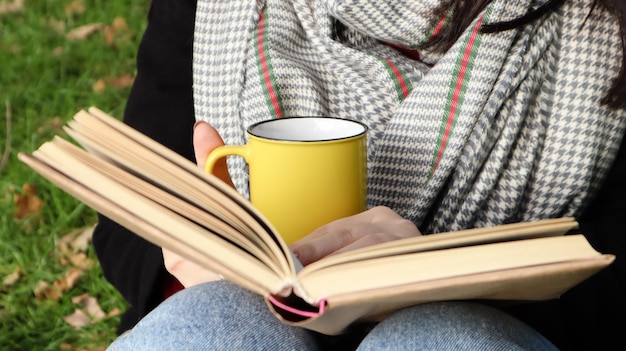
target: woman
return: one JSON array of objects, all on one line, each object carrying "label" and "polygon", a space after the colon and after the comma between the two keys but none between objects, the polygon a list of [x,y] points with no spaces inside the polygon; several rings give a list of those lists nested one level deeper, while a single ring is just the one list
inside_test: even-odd
[{"label": "woman", "polygon": [[[329,115],[359,119],[370,126],[369,155],[369,212],[331,224],[291,247],[305,264],[337,251],[367,245],[372,241],[393,240],[396,233],[408,236],[558,216],[576,216],[589,240],[600,252],[617,254],[615,264],[554,301],[516,305],[503,311],[472,303],[446,303],[422,305],[403,310],[377,325],[357,325],[351,333],[338,337],[326,337],[285,326],[269,316],[262,301],[225,281],[202,283],[215,277],[167,254],[168,268],[189,288],[167,300],[132,331],[112,345],[113,350],[149,345],[160,348],[261,349],[379,349],[391,346],[402,349],[481,349],[485,348],[592,349],[625,345],[618,331],[626,321],[626,268],[621,257],[626,249],[623,233],[626,162],[621,141],[626,127],[623,52],[625,5],[616,1],[542,1],[537,9],[528,1],[415,1],[393,2],[382,1],[272,0],[263,2],[198,1],[193,40],[193,114],[198,121],[194,132],[195,157],[200,161],[223,138],[229,144],[242,143],[244,127],[261,119],[291,115]],[[158,1],[142,47],[145,54],[151,28],[180,25],[182,18],[166,21],[174,13],[193,13],[191,4],[180,3],[178,8],[167,8]],[[235,159],[228,166],[235,187],[247,194],[245,167]],[[354,239],[346,248],[318,232],[352,230]],[[162,130],[162,140],[192,140],[188,132],[175,137],[159,123],[143,120],[144,125]],[[167,275],[156,263],[149,279],[154,292]],[[191,89],[186,85],[185,96],[174,108],[189,107]],[[190,126],[192,117],[171,124]],[[141,47],[138,84],[142,78]],[[131,114],[151,118],[143,110]],[[100,230],[96,237],[105,238],[107,230]],[[99,250],[104,261],[108,250]]]}]

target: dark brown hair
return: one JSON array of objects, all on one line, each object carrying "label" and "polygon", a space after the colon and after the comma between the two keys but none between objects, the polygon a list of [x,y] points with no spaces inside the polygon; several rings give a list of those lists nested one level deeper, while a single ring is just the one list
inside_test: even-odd
[{"label": "dark brown hair", "polygon": [[[443,17],[448,12],[451,17],[447,26],[436,36],[431,39],[426,45],[431,48],[443,51],[449,49],[480,12],[484,10],[491,0],[476,0],[472,1],[462,0],[447,0],[435,11],[435,15]],[[622,59],[620,72],[613,82],[602,103],[614,108],[626,107],[626,0],[595,0],[594,6],[599,5],[604,7],[618,19],[622,46]],[[489,33],[503,31],[511,29],[533,21],[561,6],[567,0],[549,0],[545,4],[521,17],[510,21],[487,24],[482,27],[482,32]]]}]

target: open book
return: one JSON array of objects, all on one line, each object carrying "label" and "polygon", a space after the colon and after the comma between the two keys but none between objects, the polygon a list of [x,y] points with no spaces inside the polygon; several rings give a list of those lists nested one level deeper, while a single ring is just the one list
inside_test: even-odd
[{"label": "open book", "polygon": [[222,275],[227,279],[265,297],[269,307],[282,321],[328,334],[337,334],[356,321],[377,320],[397,309],[415,304],[444,300],[473,299],[514,300],[535,300],[555,298],[611,263],[615,257],[596,252],[582,235],[562,235],[578,226],[573,218],[563,218],[424,236],[390,242],[327,257],[302,268],[272,225],[239,193],[215,177],[199,170],[196,165],[98,109],[92,108],[76,114],[64,129],[81,147],[58,136],[31,154],[20,153],[18,158],[44,177],[96,210],[141,236]]}]

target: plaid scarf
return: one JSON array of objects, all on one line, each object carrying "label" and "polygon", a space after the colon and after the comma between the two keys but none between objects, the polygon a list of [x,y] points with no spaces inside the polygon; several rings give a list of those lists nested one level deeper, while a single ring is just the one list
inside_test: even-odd
[{"label": "plaid scarf", "polygon": [[[196,117],[216,126],[228,144],[245,144],[245,127],[260,120],[290,116],[322,115],[357,119],[371,127],[368,138],[369,206],[387,205],[414,222],[426,233],[579,214],[609,170],[626,127],[626,111],[613,111],[599,103],[619,70],[621,51],[617,20],[601,7],[594,7],[591,0],[569,0],[556,12],[518,29],[492,34],[480,33],[481,25],[516,18],[526,13],[537,1],[494,0],[445,54],[419,50],[408,56],[401,48],[418,48],[446,24],[446,18],[433,18],[432,11],[442,0],[246,0],[198,0],[194,48],[194,93]],[[243,159],[229,158],[229,166],[237,188],[247,196],[247,172]]]}]

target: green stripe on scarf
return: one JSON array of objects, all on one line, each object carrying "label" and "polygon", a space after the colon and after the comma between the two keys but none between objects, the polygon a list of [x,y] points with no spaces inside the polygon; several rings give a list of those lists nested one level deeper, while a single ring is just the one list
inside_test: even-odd
[{"label": "green stripe on scarf", "polygon": [[406,76],[393,62],[388,59],[384,58],[378,58],[383,64],[393,82],[396,91],[398,96],[398,101],[401,102],[408,96],[413,87],[410,81]]},{"label": "green stripe on scarf", "polygon": [[462,49],[457,59],[455,69],[449,84],[449,90],[445,108],[441,123],[437,146],[433,153],[430,175],[434,174],[445,151],[449,139],[453,132],[456,120],[462,107],[468,83],[471,78],[471,74],[475,58],[479,49],[481,40],[483,34],[479,32],[482,24],[488,17],[491,11],[490,7],[486,14],[478,20],[473,29],[466,37],[463,43]]},{"label": "green stripe on scarf", "polygon": [[264,94],[269,111],[272,118],[282,118],[284,115],[283,111],[282,99],[276,83],[271,57],[268,49],[267,38],[265,34],[265,28],[267,24],[267,7],[266,5],[261,13],[257,28],[257,43],[256,48],[257,60],[257,64],[261,80],[261,84],[264,88]]}]

